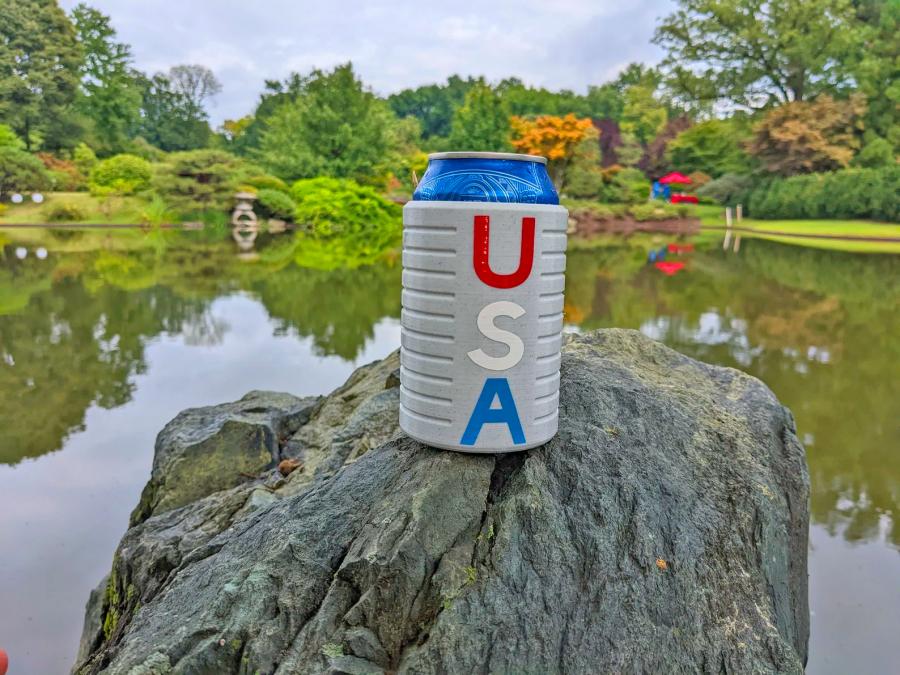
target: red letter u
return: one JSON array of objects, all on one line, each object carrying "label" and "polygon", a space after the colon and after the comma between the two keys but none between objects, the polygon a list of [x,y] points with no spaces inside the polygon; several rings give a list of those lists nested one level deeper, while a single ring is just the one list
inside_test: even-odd
[{"label": "red letter u", "polygon": [[490,286],[504,289],[513,288],[523,283],[529,277],[533,265],[535,224],[535,218],[523,216],[519,265],[515,272],[508,274],[497,274],[491,270],[489,259],[490,217],[485,215],[476,215],[474,221],[474,240],[473,263],[476,274],[481,281]]}]

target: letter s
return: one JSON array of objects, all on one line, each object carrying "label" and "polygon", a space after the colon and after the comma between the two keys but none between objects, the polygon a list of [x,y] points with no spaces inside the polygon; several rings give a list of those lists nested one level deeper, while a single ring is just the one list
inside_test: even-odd
[{"label": "letter s", "polygon": [[508,348],[508,353],[501,357],[493,357],[488,355],[480,348],[476,350],[469,351],[467,355],[475,364],[489,370],[500,371],[510,369],[520,361],[524,353],[524,345],[522,341],[516,334],[499,328],[494,325],[494,319],[499,316],[507,316],[515,319],[525,314],[525,310],[519,305],[510,301],[498,301],[486,305],[480,312],[477,319],[477,325],[480,332],[488,339],[506,344]]}]

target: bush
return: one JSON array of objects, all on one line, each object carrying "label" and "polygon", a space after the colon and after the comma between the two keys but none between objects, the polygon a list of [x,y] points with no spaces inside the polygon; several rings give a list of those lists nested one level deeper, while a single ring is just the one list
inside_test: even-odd
[{"label": "bush", "polygon": [[869,168],[876,168],[892,166],[896,161],[891,143],[883,138],[875,137],[868,141],[857,155],[852,162],[854,166]]},{"label": "bush", "polygon": [[352,267],[373,262],[391,248],[399,245],[401,230],[401,208],[385,199],[370,187],[362,186],[351,180],[322,177],[297,181],[290,190],[297,204],[293,215],[296,223],[307,226],[305,231],[298,233],[297,262],[303,266],[327,269],[338,267]]},{"label": "bush", "polygon": [[206,211],[217,211],[224,212],[234,205],[234,195],[238,186],[243,182],[243,164],[239,159],[223,151],[211,150],[197,150],[170,154],[166,163],[160,166],[153,180],[153,187],[169,206],[182,215],[200,214]]},{"label": "bush", "polygon": [[292,219],[296,205],[294,201],[290,196],[279,190],[271,189],[261,189],[257,195],[258,210],[260,214],[267,218]]},{"label": "bush", "polygon": [[728,173],[701,186],[696,193],[700,199],[710,199],[717,203],[728,206],[734,206],[738,204],[748,204],[749,195],[754,186],[754,181],[750,176],[731,173]]},{"label": "bush", "polygon": [[630,214],[639,222],[664,220],[685,218],[693,214],[693,210],[689,205],[683,204],[673,204],[657,200],[635,205],[629,207]]},{"label": "bush", "polygon": [[614,171],[610,167],[604,171],[604,183],[598,195],[599,200],[603,202],[633,204],[647,201],[650,191],[650,183],[640,170],[632,168],[618,168]]},{"label": "bush", "polygon": [[44,190],[50,185],[51,181],[49,175],[40,159],[12,146],[0,146],[0,198],[7,200],[11,193]]},{"label": "bush", "polygon": [[152,169],[150,163],[143,159],[134,155],[126,154],[121,154],[99,162],[91,172],[88,183],[90,192],[95,195],[103,196],[108,195],[129,195],[145,190],[149,187],[152,176]]},{"label": "bush", "polygon": [[47,169],[51,179],[51,188],[55,191],[75,191],[83,189],[86,184],[84,175],[73,161],[59,158],[49,153],[37,153],[37,157],[40,159]]},{"label": "bush", "polygon": [[0,148],[10,148],[18,150],[24,150],[25,144],[7,124],[0,124]]},{"label": "bush", "polygon": [[73,161],[80,173],[84,176],[88,176],[97,164],[97,158],[94,152],[89,146],[84,143],[80,143],[73,151]]},{"label": "bush", "polygon": [[289,195],[289,189],[287,185],[284,181],[277,177],[265,174],[252,175],[244,179],[244,184],[253,188],[258,191],[269,190],[277,190]]},{"label": "bush", "polygon": [[896,196],[900,191],[900,165],[879,169],[849,169],[828,173],[812,174],[768,181],[752,191],[749,200],[749,213],[755,218],[816,219],[839,219],[862,218],[900,222],[900,201]]},{"label": "bush", "polygon": [[45,207],[42,211],[43,217],[49,222],[72,222],[86,219],[86,215],[80,206],[76,203],[62,201],[64,202],[52,202]]}]

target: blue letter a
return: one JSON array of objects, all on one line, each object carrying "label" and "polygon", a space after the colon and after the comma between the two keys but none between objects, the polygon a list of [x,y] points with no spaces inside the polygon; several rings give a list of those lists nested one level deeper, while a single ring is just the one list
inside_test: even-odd
[{"label": "blue letter a", "polygon": [[[483,424],[498,423],[505,423],[508,427],[513,440],[514,444],[524,444],[526,440],[522,428],[515,403],[508,382],[507,378],[488,378],[485,382],[460,442],[463,445],[475,445]],[[500,408],[495,409],[491,407],[496,396],[499,400]]]}]

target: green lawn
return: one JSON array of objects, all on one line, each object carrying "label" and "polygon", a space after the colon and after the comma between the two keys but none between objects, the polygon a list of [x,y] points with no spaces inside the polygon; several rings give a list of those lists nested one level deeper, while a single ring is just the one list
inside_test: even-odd
[{"label": "green lawn", "polygon": [[[146,220],[145,213],[149,203],[145,200],[133,197],[117,197],[104,204],[97,198],[85,192],[46,193],[44,203],[36,204],[29,200],[20,205],[8,204],[6,210],[0,213],[0,224],[45,224],[49,222],[62,226],[69,224],[140,224]],[[52,221],[49,217],[55,206],[69,205],[79,212],[81,217],[66,221]]]},{"label": "green lawn", "polygon": [[[757,230],[761,232],[740,232],[741,238],[759,238],[791,244],[817,248],[855,252],[888,253],[900,253],[900,242],[875,242],[829,239],[821,239],[789,235],[821,235],[880,238],[888,237],[900,239],[900,224],[884,223],[865,220],[760,220],[747,218],[742,220],[739,226],[749,230]],[[724,208],[715,206],[701,205],[698,210],[702,225],[721,227],[725,226]],[[723,239],[724,230],[706,230],[703,237]],[[775,231],[780,234],[768,234]]]}]

